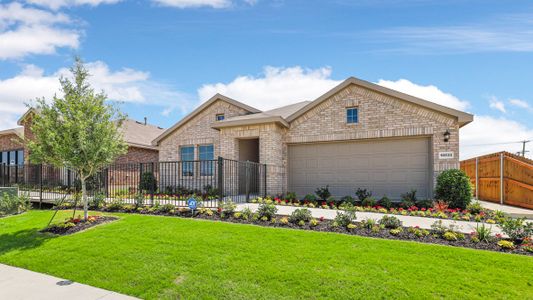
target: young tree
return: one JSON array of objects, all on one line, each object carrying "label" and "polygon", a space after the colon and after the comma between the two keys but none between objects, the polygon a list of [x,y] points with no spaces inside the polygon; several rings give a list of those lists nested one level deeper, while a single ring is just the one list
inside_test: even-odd
[{"label": "young tree", "polygon": [[80,58],[76,58],[75,64],[70,70],[72,74],[72,80],[64,77],[60,78],[61,89],[64,96],[60,97],[55,96],[50,104],[43,98],[37,99],[31,129],[35,137],[28,142],[31,162],[51,164],[57,167],[65,167],[76,173],[81,183],[83,207],[85,221],[88,216],[88,204],[86,184],[88,178],[92,176],[116,159],[120,155],[126,152],[127,147],[119,130],[125,117],[114,107],[106,102],[106,95],[102,92],[97,94],[88,82],[89,75]]}]

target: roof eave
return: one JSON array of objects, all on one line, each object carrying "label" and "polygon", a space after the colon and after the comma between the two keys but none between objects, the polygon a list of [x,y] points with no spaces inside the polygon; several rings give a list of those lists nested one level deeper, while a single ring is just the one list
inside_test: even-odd
[{"label": "roof eave", "polygon": [[250,125],[254,125],[270,123],[277,123],[287,128],[290,126],[288,122],[286,120],[279,116],[270,116],[272,117],[268,117],[256,119],[234,120],[222,121],[213,125],[212,128],[217,129],[230,127],[234,127]]}]

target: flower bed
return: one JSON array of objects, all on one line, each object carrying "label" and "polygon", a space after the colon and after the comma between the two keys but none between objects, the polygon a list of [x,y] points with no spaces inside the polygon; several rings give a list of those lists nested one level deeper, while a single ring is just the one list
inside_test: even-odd
[{"label": "flower bed", "polygon": [[[275,206],[271,204],[262,204],[255,213],[248,209],[239,212],[235,212],[235,205],[228,203],[215,210],[204,208],[200,208],[194,213],[187,208],[178,208],[166,205],[151,207],[142,207],[134,208],[130,206],[111,210],[116,212],[186,217],[246,224],[252,224],[263,226],[309,230],[327,232],[332,232],[370,237],[413,241],[503,252],[529,255],[533,255],[533,243],[529,237],[524,239],[520,244],[504,239],[500,236],[490,236],[490,229],[478,230],[469,235],[456,232],[453,227],[445,227],[438,219],[431,230],[422,229],[417,227],[403,227],[398,219],[391,216],[380,222],[369,220],[356,221],[355,212],[340,212],[335,220],[327,220],[323,218],[312,218],[306,209],[302,209],[290,216],[277,215]],[[102,210],[111,211],[105,208]]]},{"label": "flower bed", "polygon": [[[409,216],[425,217],[441,219],[448,219],[462,221],[467,221],[484,222],[490,224],[494,224],[501,223],[505,218],[505,214],[500,211],[495,211],[484,208],[478,208],[479,211],[472,211],[468,209],[452,209],[441,203],[437,203],[432,207],[419,207],[415,205],[408,207],[393,207],[387,208],[379,205],[367,206],[357,205],[353,207],[357,211]],[[289,200],[277,198],[272,199],[268,198],[259,198],[253,199],[249,202],[260,204],[264,203],[285,206],[289,206],[326,209],[344,210],[353,206],[347,206],[343,203],[330,201],[307,201]]]},{"label": "flower bed", "polygon": [[67,235],[75,233],[95,226],[101,224],[113,221],[118,219],[117,217],[109,216],[89,216],[87,221],[83,221],[80,217],[76,218],[72,218],[65,221],[61,223],[51,225],[43,230],[41,232],[47,232],[56,234],[61,235]]}]

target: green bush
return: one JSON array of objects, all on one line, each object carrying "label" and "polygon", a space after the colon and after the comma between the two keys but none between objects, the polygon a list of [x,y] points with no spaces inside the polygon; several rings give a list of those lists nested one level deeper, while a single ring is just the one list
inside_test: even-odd
[{"label": "green bush", "polygon": [[462,170],[456,169],[450,169],[442,172],[438,175],[435,192],[436,198],[447,202],[451,208],[458,208],[465,209],[470,204],[472,196],[472,191],[469,178]]},{"label": "green bush", "polygon": [[428,209],[433,207],[434,205],[434,201],[432,200],[427,199],[425,200],[419,200],[414,204],[419,208],[423,208]]},{"label": "green bush", "polygon": [[303,200],[305,201],[312,202],[316,201],[317,199],[317,197],[313,194],[308,194],[306,195],[305,195]]},{"label": "green bush", "polygon": [[105,194],[99,193],[98,193],[95,195],[90,199],[89,200],[89,209],[98,209],[104,206],[105,202],[105,198],[106,198]]},{"label": "green bush", "polygon": [[157,207],[157,211],[160,213],[169,213],[176,209],[175,205],[171,204],[165,204]]},{"label": "green bush", "polygon": [[384,196],[378,201],[378,205],[388,209],[390,209],[392,206],[393,205],[391,200],[386,196]]},{"label": "green bush", "polygon": [[226,200],[228,201],[223,202],[220,206],[221,212],[221,216],[224,217],[228,217],[234,214],[235,210],[237,206],[231,199]]},{"label": "green bush", "polygon": [[347,195],[349,196],[345,196],[341,198],[341,203],[346,204],[348,204],[355,205],[356,203],[355,199],[351,196]]},{"label": "green bush", "polygon": [[337,212],[337,214],[335,218],[334,219],[334,223],[335,223],[339,226],[343,227],[347,227],[350,224],[356,220],[356,212],[353,210],[347,210],[349,211],[341,212]]},{"label": "green bush", "polygon": [[121,199],[113,199],[110,204],[107,206],[107,210],[112,211],[119,211],[123,209],[124,207],[124,201]]},{"label": "green bush", "polygon": [[0,197],[0,216],[2,216],[21,213],[29,209],[31,206],[30,200],[28,195],[20,195],[20,196],[8,194],[9,193],[3,193]]},{"label": "green bush", "polygon": [[276,206],[273,204],[268,204],[264,203],[260,205],[259,206],[257,212],[259,218],[261,218],[261,219],[265,217],[268,220],[270,220],[276,216],[277,210]]},{"label": "green bush", "polygon": [[395,229],[402,226],[402,222],[397,218],[393,216],[389,216],[385,215],[379,220],[379,224],[384,226],[386,228],[391,229]]},{"label": "green bush", "polygon": [[367,190],[367,189],[358,188],[355,193],[359,200],[360,201],[364,201],[366,199],[371,197],[372,196],[372,192]]},{"label": "green bush", "polygon": [[140,183],[138,188],[142,191],[156,191],[157,181],[153,173],[149,171],[147,172],[142,173]]},{"label": "green bush", "polygon": [[287,192],[286,197],[285,195],[285,200],[294,201],[297,199],[297,196],[295,192]]},{"label": "green bush", "polygon": [[521,241],[532,236],[533,232],[533,222],[526,222],[526,218],[520,218],[516,219],[510,218],[506,218],[502,223],[498,225],[504,233],[508,235],[511,240],[516,241]]},{"label": "green bush", "polygon": [[327,200],[331,195],[330,191],[329,190],[329,185],[324,186],[326,187],[320,187],[316,189],[315,193],[320,199],[321,200]]},{"label": "green bush", "polygon": [[303,208],[301,209],[297,209],[294,211],[292,213],[289,217],[289,222],[296,224],[297,224],[302,221],[305,222],[307,222],[311,220],[312,216],[311,210]]},{"label": "green bush", "polygon": [[370,206],[371,207],[376,205],[376,200],[374,198],[370,197],[363,199],[361,203],[362,206],[366,207]]},{"label": "green bush", "polygon": [[478,214],[483,211],[483,208],[480,202],[479,201],[475,201],[471,203],[466,207],[468,211],[472,214]]},{"label": "green bush", "polygon": [[415,205],[417,201],[416,192],[417,192],[416,189],[411,189],[410,191],[405,193],[401,195],[401,201],[400,206],[404,208],[408,208]]}]

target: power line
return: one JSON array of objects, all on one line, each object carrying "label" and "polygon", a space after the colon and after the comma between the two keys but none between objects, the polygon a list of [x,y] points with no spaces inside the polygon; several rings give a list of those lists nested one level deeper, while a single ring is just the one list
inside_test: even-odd
[{"label": "power line", "polygon": [[531,141],[529,140],[525,140],[523,141],[515,141],[509,142],[491,143],[481,144],[461,145],[464,147],[483,146],[500,145],[510,144],[525,143],[523,142],[527,143]]}]

